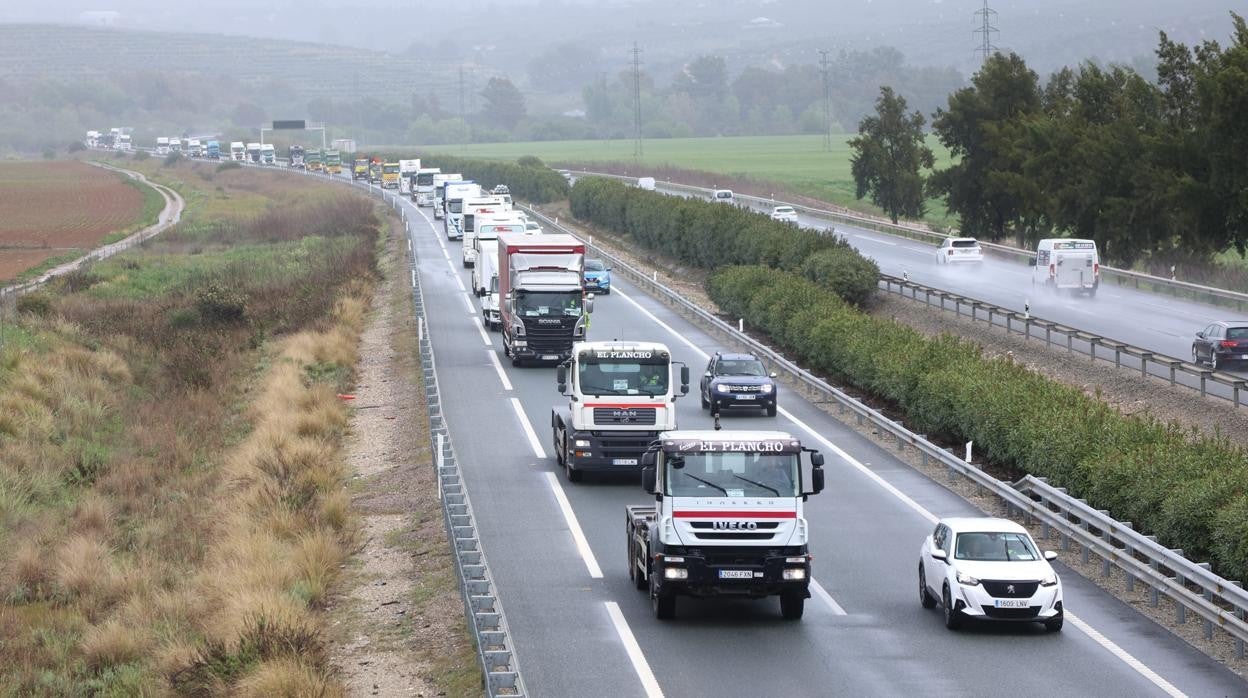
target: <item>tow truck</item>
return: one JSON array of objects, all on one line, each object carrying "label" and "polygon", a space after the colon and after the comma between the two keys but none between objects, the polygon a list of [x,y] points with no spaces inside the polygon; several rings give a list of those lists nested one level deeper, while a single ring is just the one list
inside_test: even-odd
[{"label": "tow truck", "polygon": [[567,362],[557,367],[556,378],[559,391],[569,399],[567,406],[556,406],[552,411],[552,436],[556,462],[564,468],[570,482],[580,481],[585,471],[638,472],[643,454],[661,432],[676,429],[676,398],[688,394],[689,366],[680,365],[678,394],[671,352],[662,343],[613,340],[575,343]]},{"label": "tow truck", "polygon": [[[823,456],[787,433],[768,431],[720,431],[717,416],[714,431],[670,431],[662,433],[642,455],[642,486],[656,500],[654,504],[626,506],[626,522],[629,576],[637,590],[648,591],[655,616],[661,620],[674,619],[679,596],[707,597],[726,596],[757,598],[779,596],[781,616],[788,621],[801,619],[811,580],[811,557],[808,551],[809,526],[803,514],[807,496],[821,492],[824,486]],[[801,453],[810,454],[809,478],[802,472]]]}]

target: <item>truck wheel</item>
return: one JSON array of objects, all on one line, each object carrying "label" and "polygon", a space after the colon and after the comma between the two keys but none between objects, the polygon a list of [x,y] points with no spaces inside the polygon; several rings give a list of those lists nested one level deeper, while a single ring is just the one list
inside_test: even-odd
[{"label": "truck wheel", "polygon": [[805,596],[801,591],[795,590],[781,592],[780,597],[781,615],[786,620],[799,620],[803,616]]},{"label": "truck wheel", "polygon": [[648,581],[638,568],[638,559],[634,545],[634,539],[631,529],[626,529],[628,534],[627,548],[628,552],[629,575],[634,584],[635,588],[642,591],[646,590],[648,586]]},{"label": "truck wheel", "polygon": [[564,453],[564,464],[567,477],[569,481],[574,483],[581,482],[583,478],[583,472],[573,468],[566,455],[566,447]]},{"label": "truck wheel", "polygon": [[676,598],[675,594],[664,591],[656,591],[653,581],[655,576],[652,572],[651,577],[650,592],[653,612],[657,620],[673,620],[675,617],[676,603]]}]

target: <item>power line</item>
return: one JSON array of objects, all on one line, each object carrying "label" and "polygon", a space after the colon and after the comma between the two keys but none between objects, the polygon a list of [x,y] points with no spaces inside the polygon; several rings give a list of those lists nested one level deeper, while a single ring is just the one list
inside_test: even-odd
[{"label": "power line", "polygon": [[641,51],[635,41],[632,50],[632,67],[634,94],[634,157],[639,158],[643,155],[641,106],[641,84],[640,59]]},{"label": "power line", "polygon": [[985,61],[993,54],[1000,50],[992,41],[993,35],[1000,33],[993,23],[999,13],[988,6],[987,0],[984,0],[983,7],[973,14],[981,20],[981,26],[972,33],[981,36],[981,44],[975,51],[981,54],[981,61]]},{"label": "power line", "polygon": [[831,113],[830,94],[828,49],[820,49],[820,69],[823,87],[823,120],[824,150],[829,153],[832,149],[831,128]]}]

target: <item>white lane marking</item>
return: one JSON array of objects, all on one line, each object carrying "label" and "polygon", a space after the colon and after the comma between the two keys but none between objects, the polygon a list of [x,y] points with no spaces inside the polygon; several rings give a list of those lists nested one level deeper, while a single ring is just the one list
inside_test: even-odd
[{"label": "white lane marking", "polygon": [[[559,482],[556,473],[546,472],[544,474],[564,516],[578,551],[587,567],[590,577],[597,579],[603,578],[603,574],[586,539],[568,499]],[[518,402],[513,397],[513,401]]]},{"label": "white lane marking", "polygon": [[470,315],[475,317],[477,313],[475,309],[467,295],[460,296],[463,300],[469,314]]},{"label": "white lane marking", "polygon": [[1064,618],[1071,623],[1090,638],[1147,679],[1165,693],[1174,698],[1186,698],[1186,694],[1145,665],[1118,645],[1107,638],[1084,621],[1068,611],[1064,611]]},{"label": "white lane marking", "polygon": [[1186,335],[1179,334],[1166,331],[1154,328],[1148,328],[1157,333],[1172,337],[1179,338],[1185,337]]},{"label": "white lane marking", "polygon": [[459,274],[452,264],[452,273],[455,280],[457,286],[461,293],[467,293],[467,290]]},{"label": "white lane marking", "polygon": [[876,238],[866,235],[855,233],[852,236],[873,242],[890,246],[896,246],[899,244],[896,242],[888,241]]},{"label": "white lane marking", "polygon": [[512,397],[510,401],[524,431],[534,453],[539,458],[544,459],[547,457],[529,420],[525,414],[522,406],[518,398]]},{"label": "white lane marking", "polygon": [[834,615],[844,616],[848,614],[835,600],[818,581],[812,578],[810,586],[815,595],[825,602],[831,609]]},{"label": "white lane marking", "polygon": [[[777,411],[843,459],[932,524],[938,521],[938,517],[827,439],[782,407]],[[1183,696],[1174,686],[1085,622],[1066,611],[1064,615],[1072,619],[1072,623],[1089,637],[1159,688],[1173,696]],[[682,335],[676,332],[625,294],[619,294],[645,315],[707,359],[707,354]]]},{"label": "white lane marking", "polygon": [[416,272],[413,268],[413,270],[411,270],[411,284],[414,289],[416,286]]},{"label": "white lane marking", "polygon": [[510,391],[514,389],[502,367],[496,351],[490,348],[487,353],[494,368],[499,377],[502,384],[505,390]]},{"label": "white lane marking", "polygon": [[616,602],[604,602],[609,616],[641,682],[648,698],[662,698],[663,694],[654,675],[625,619]]},{"label": "white lane marking", "polygon": [[479,321],[479,317],[474,313],[471,321],[482,339],[484,344],[492,350],[493,346],[491,339],[485,331],[483,323]]}]

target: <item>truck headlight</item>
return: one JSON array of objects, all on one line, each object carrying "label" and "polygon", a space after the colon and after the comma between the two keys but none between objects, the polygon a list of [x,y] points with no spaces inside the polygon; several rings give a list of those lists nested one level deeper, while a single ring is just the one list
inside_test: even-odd
[{"label": "truck headlight", "polygon": [[806,579],[806,570],[803,568],[787,568],[783,570],[783,580],[802,580]]},{"label": "truck headlight", "polygon": [[574,441],[574,446],[577,448],[587,448],[591,446],[591,441],[582,439],[578,439]]},{"label": "truck headlight", "polygon": [[512,346],[519,348],[527,348],[527,341],[522,339],[517,339],[512,342]]},{"label": "truck headlight", "polygon": [[769,394],[773,392],[774,386],[771,384],[765,384],[760,387],[760,394]]},{"label": "truck headlight", "polygon": [[730,392],[728,385],[724,384],[717,384],[716,387],[716,391],[722,393],[726,393]]},{"label": "truck headlight", "polygon": [[671,580],[684,580],[688,578],[688,570],[683,568],[675,567],[664,567],[664,578]]}]

